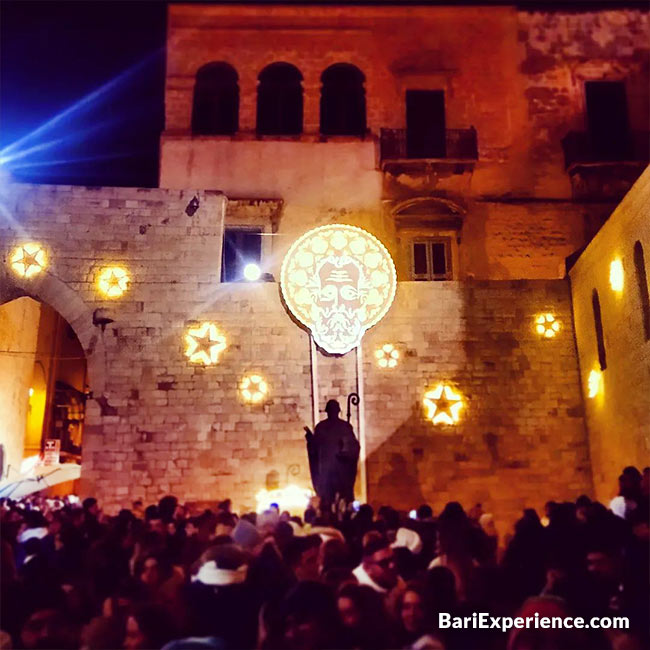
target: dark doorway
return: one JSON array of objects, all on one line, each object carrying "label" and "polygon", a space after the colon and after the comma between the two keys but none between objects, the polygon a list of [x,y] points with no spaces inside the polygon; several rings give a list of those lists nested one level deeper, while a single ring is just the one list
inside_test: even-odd
[{"label": "dark doorway", "polygon": [[257,229],[226,228],[224,234],[222,268],[222,282],[238,282],[244,280],[244,269],[246,265],[251,263],[260,265],[261,257],[261,231]]},{"label": "dark doorway", "polygon": [[588,130],[594,153],[599,160],[620,160],[629,156],[630,140],[628,114],[624,82],[595,81],[585,83],[587,119]]},{"label": "dark doorway", "polygon": [[407,155],[410,158],[444,158],[446,154],[444,90],[406,90]]},{"label": "dark doorway", "polygon": [[261,135],[296,135],[302,133],[303,123],[303,100],[302,75],[296,67],[288,63],[278,62],[268,66],[259,74],[257,113],[257,132]]}]

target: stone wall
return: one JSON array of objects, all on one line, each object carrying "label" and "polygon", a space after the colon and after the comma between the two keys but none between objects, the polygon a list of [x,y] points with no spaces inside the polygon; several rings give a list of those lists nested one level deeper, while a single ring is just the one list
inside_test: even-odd
[{"label": "stone wall", "polygon": [[4,449],[3,465],[0,469],[0,478],[17,478],[22,460],[27,421],[30,409],[29,390],[31,386],[37,342],[40,308],[39,304],[27,298],[22,298],[0,306],[0,442]]},{"label": "stone wall", "polygon": [[[29,281],[16,279],[3,264],[2,302],[26,292],[54,306],[73,326],[90,362],[88,379],[94,398],[89,402],[83,445],[82,487],[84,494],[97,493],[112,511],[138,495],[150,501],[170,491],[189,501],[233,497],[236,507],[254,507],[256,493],[274,472],[279,483],[309,484],[302,426],[313,423],[310,339],[285,312],[276,283],[220,284],[220,247],[226,200],[221,194],[185,191],[14,185],[6,207],[25,230],[20,234],[11,222],[3,222],[0,230],[3,258],[24,236],[46,245],[51,261],[47,272]],[[541,507],[546,497],[573,497],[590,489],[591,482],[567,289],[565,281],[399,283],[395,304],[384,320],[367,334],[361,351],[369,500],[377,505],[385,500],[407,509],[429,500],[437,510],[452,497],[468,505],[480,500],[503,521],[512,521],[526,504]],[[317,354],[319,408],[330,398],[341,399],[358,387],[355,352],[340,358]],[[189,325],[214,320],[226,337],[228,346],[216,366],[201,367],[186,360],[184,336]],[[467,404],[457,426],[433,425],[425,419],[422,392],[437,381],[452,382]],[[97,272],[106,264],[123,264],[133,279],[126,295],[113,301],[100,297],[96,289]],[[242,401],[238,385],[246,373],[261,374],[269,384],[269,398],[255,407]],[[564,326],[558,338],[544,341],[534,334],[533,319],[541,310],[555,313]],[[393,370],[382,370],[375,364],[374,349],[384,342],[393,342],[401,352],[401,363]],[[252,202],[237,201],[230,219],[245,219]],[[201,204],[192,218],[184,210],[195,193]]]},{"label": "stone wall", "polygon": [[[518,14],[519,65],[530,127],[530,139],[527,143],[525,167],[532,178],[537,193],[551,196],[567,177],[563,170],[563,153],[559,142],[570,131],[586,131],[587,125],[584,83],[588,81],[621,81],[625,84],[630,128],[647,141],[650,111],[648,87],[648,73],[650,16],[647,11],[632,9],[613,9],[597,11],[565,12],[522,11]],[[615,175],[610,167],[600,178],[602,184],[612,184]],[[637,177],[643,167],[636,171]]]},{"label": "stone wall", "polygon": [[[618,475],[626,465],[647,466],[650,458],[650,342],[646,335],[640,289],[642,280],[637,271],[634,258],[635,243],[640,242],[644,253],[647,284],[650,273],[650,169],[647,169],[580,257],[570,272],[575,328],[586,411],[595,488],[599,499],[607,500],[616,495]],[[594,289],[599,292],[607,366],[603,372],[600,392],[592,399],[587,398],[588,378],[592,370],[599,371],[599,365],[592,299]],[[609,283],[610,265],[615,258],[622,261],[624,273],[623,291],[614,291]]]}]

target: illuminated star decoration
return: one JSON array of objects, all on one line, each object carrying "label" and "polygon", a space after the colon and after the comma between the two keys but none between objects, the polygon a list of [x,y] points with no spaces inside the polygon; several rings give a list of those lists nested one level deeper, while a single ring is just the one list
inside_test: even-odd
[{"label": "illuminated star decoration", "polygon": [[446,424],[451,425],[456,424],[459,420],[459,415],[460,411],[463,407],[463,403],[460,395],[454,392],[450,386],[440,383],[434,389],[425,393],[423,403],[427,410],[427,417],[434,424]]},{"label": "illuminated star decoration", "polygon": [[16,248],[13,252],[10,258],[10,265],[13,271],[22,277],[30,278],[38,274],[46,267],[47,261],[47,257],[45,251],[39,244],[33,243],[26,243]]},{"label": "illuminated star decoration", "polygon": [[253,404],[258,403],[268,394],[268,383],[259,375],[253,374],[244,377],[240,384],[240,391],[244,400]]},{"label": "illuminated star decoration", "polygon": [[197,363],[205,365],[212,365],[218,363],[220,354],[226,347],[226,340],[224,335],[220,332],[215,324],[210,322],[205,322],[196,328],[189,329],[185,337],[187,348],[185,353],[191,363]]},{"label": "illuminated star decoration", "polygon": [[541,336],[545,338],[552,338],[560,331],[560,322],[555,319],[554,315],[550,313],[541,314],[535,319],[536,327],[536,332]]},{"label": "illuminated star decoration", "polygon": [[126,270],[120,267],[110,267],[104,269],[101,273],[98,280],[99,289],[107,298],[117,298],[123,295],[127,289],[130,279]]},{"label": "illuminated star decoration", "polygon": [[400,355],[398,350],[396,350],[393,344],[387,343],[375,351],[375,355],[378,365],[383,368],[392,368],[396,366]]}]

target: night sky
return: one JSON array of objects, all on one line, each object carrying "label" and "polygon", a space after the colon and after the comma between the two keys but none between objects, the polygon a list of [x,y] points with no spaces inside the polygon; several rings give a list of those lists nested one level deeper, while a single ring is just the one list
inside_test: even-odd
[{"label": "night sky", "polygon": [[[158,140],[163,127],[166,1],[109,0],[57,1],[3,0],[0,5],[0,162],[16,179],[28,182],[100,185],[156,186],[158,170]],[[577,0],[581,6],[635,4],[623,1],[602,3],[597,0]],[[111,82],[107,89],[79,105],[79,101]],[[60,119],[36,132],[37,128],[58,115]],[[33,134],[8,150],[2,149],[29,134]],[[477,0],[478,4],[490,4],[490,0]],[[578,4],[555,1],[554,5]]]},{"label": "night sky", "polygon": [[[0,152],[0,160],[16,179],[28,182],[92,185],[156,186],[158,170],[158,139],[163,126],[166,3],[119,0],[72,2],[3,1],[0,5],[0,149],[16,141],[112,80],[116,80],[108,89],[69,112],[51,126],[35,134],[9,152]],[[4,158],[18,154],[12,161]]]}]

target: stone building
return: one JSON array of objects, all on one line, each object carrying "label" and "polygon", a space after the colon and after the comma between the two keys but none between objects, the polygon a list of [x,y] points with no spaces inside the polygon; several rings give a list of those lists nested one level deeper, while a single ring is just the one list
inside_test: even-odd
[{"label": "stone building", "polygon": [[[81,490],[100,495],[112,509],[139,495],[150,500],[170,491],[193,502],[231,496],[237,506],[253,507],[260,488],[310,485],[302,428],[313,423],[326,400],[360,392],[361,402],[351,413],[364,449],[358,494],[376,504],[388,501],[402,508],[457,499],[470,506],[479,501],[502,521],[511,521],[526,506],[541,507],[545,498],[572,498],[584,492],[607,498],[614,489],[617,467],[606,468],[615,416],[613,380],[605,380],[604,407],[587,396],[592,343],[588,309],[578,310],[601,258],[628,237],[650,250],[641,210],[648,202],[646,181],[623,202],[573,268],[575,323],[566,268],[598,231],[648,162],[649,13],[644,9],[528,10],[513,5],[467,6],[268,6],[171,5],[168,15],[166,125],[161,138],[159,189],[8,185],[4,191],[2,303],[27,294],[51,306],[71,325],[88,362]],[[398,281],[394,304],[356,349],[344,355],[326,354],[290,316],[277,283],[287,251],[307,230],[330,224],[356,225],[380,239],[394,260]],[[625,412],[631,439],[615,455],[618,464],[643,463],[648,450],[648,345],[637,336],[622,360],[616,378],[633,366],[639,407]],[[0,399],[13,414],[4,446],[20,457],[33,364],[9,356],[2,370],[14,378]],[[1,308],[0,341],[9,351],[21,335],[33,361],[39,352],[35,333],[16,323],[33,321],[38,308],[23,298]],[[188,360],[188,329],[206,336],[205,322],[214,323],[225,340],[210,366]],[[9,271],[12,250],[28,239],[47,252],[47,268],[28,279]],[[432,422],[423,399],[443,384],[463,402],[458,422]],[[98,278],[109,265],[126,269],[130,279],[126,293],[113,300],[97,291]],[[251,375],[262,378],[267,392],[256,404],[242,398],[242,380]],[[397,366],[383,368],[378,362],[385,344],[398,352]],[[258,264],[264,281],[241,282],[245,263]],[[608,330],[604,346],[617,347],[617,338]],[[612,225],[634,212],[620,229]],[[603,299],[602,311],[617,308]]]}]

